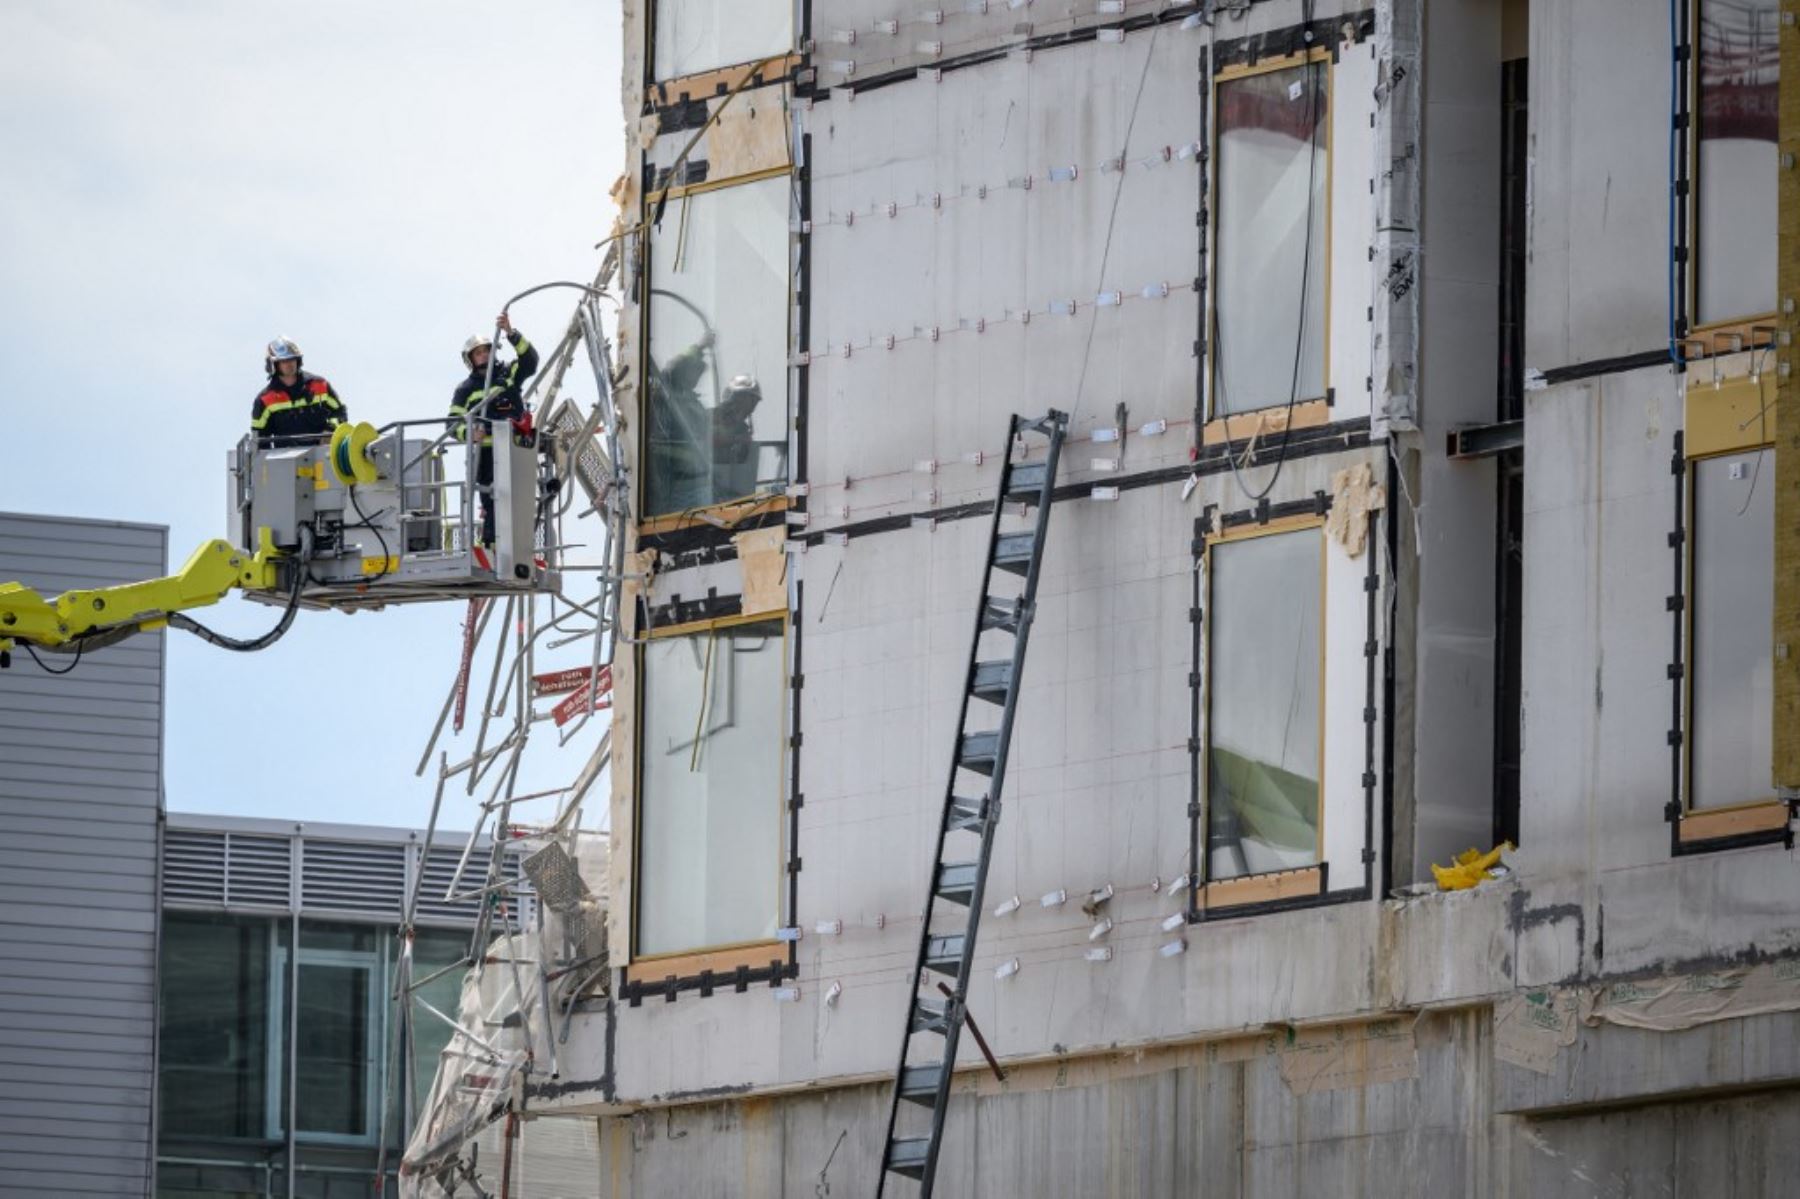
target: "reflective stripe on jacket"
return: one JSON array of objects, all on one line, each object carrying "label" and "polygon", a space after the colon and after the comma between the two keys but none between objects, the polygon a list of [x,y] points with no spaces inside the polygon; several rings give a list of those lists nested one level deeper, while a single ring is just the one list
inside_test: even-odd
[{"label": "reflective stripe on jacket", "polygon": [[478,419],[482,444],[492,444],[491,421],[512,420],[525,414],[525,406],[521,392],[521,385],[537,371],[539,363],[538,351],[516,330],[510,334],[510,342],[517,357],[512,362],[495,364],[493,383],[483,390],[488,368],[473,370],[454,390],[449,415],[457,420],[452,430],[454,437],[461,441],[466,435],[466,425],[462,418],[487,399],[486,419]]},{"label": "reflective stripe on jacket", "polygon": [[253,401],[250,427],[258,435],[259,443],[266,445],[276,439],[323,436],[347,418],[347,410],[327,379],[301,371],[293,385],[285,385],[273,377]]}]

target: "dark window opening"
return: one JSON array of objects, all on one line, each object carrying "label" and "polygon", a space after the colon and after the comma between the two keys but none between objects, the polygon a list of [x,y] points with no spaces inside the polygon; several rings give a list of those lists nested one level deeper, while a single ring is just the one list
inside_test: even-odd
[{"label": "dark window opening", "polygon": [[[1497,457],[1496,600],[1494,790],[1494,840],[1519,843],[1522,695],[1522,612],[1524,451],[1515,448]],[[1501,241],[1497,421],[1521,421],[1524,416],[1524,339],[1527,217],[1526,204],[1528,137],[1528,59],[1517,58],[1502,63],[1501,152]]]}]

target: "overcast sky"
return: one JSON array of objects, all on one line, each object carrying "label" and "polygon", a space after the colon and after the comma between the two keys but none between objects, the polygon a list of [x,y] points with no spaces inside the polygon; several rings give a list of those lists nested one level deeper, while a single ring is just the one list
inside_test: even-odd
[{"label": "overcast sky", "polygon": [[[0,326],[5,333],[0,509],[168,525],[172,568],[205,539],[225,535],[225,454],[245,430],[267,340],[281,334],[300,342],[308,369],[329,377],[355,417],[375,422],[443,412],[459,375],[462,338],[489,326],[504,299],[541,280],[591,278],[615,212],[606,192],[624,163],[617,0],[525,0],[499,5],[462,0],[0,0]],[[423,824],[432,792],[411,774],[458,658],[460,604],[354,615],[303,612],[284,642],[248,658],[169,633],[166,780],[168,809],[394,825]],[[517,327],[547,346],[567,327],[572,293],[550,293],[514,308]],[[229,633],[255,634],[272,624],[273,611],[235,598],[197,615]],[[449,820],[467,828],[468,799]]]}]

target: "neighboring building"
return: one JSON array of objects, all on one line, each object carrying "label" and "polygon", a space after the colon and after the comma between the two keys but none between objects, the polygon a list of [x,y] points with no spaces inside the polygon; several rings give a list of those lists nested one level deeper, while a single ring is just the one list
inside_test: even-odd
[{"label": "neighboring building", "polygon": [[[403,1031],[391,998],[403,899],[421,864],[420,833],[358,826],[304,825],[265,819],[171,815],[165,838],[160,1006],[158,1195],[179,1199],[224,1195],[369,1196],[375,1178],[386,1095],[387,1171],[391,1177],[419,1095],[428,1087],[449,1027],[429,1020]],[[478,903],[441,900],[463,848],[460,840],[433,845],[421,898],[414,952],[420,978],[466,958]],[[420,996],[445,1012],[457,1005],[462,973],[454,970],[423,989]],[[410,1034],[410,1051],[400,1055],[401,1036]],[[296,937],[298,971],[289,970]]]},{"label": "neighboring building", "polygon": [[[0,676],[0,972],[0,1195],[145,1195],[153,1152],[158,840],[162,809],[164,637],[158,632],[84,655],[68,678],[52,678],[21,648]],[[159,526],[0,513],[0,582],[19,581],[43,594],[129,582],[166,572],[167,531]],[[53,671],[69,668],[72,656],[45,654],[43,664]]]},{"label": "neighboring building", "polygon": [[[159,1131],[156,1194],[161,1199],[281,1196],[297,1199],[368,1199],[380,1167],[388,1196],[396,1194],[400,1152],[429,1092],[450,1027],[425,1008],[456,1016],[479,905],[473,898],[444,899],[467,840],[464,834],[439,834],[426,860],[419,831],[171,813],[165,837],[160,1005]],[[529,1169],[514,1173],[513,1199],[595,1194],[597,1164],[592,1120],[532,1121],[514,1150]],[[394,1003],[401,905],[422,868],[425,873],[415,919],[413,979],[423,983],[410,1006]],[[494,1190],[503,1149],[498,1126],[484,1138],[479,1175]],[[462,897],[479,886],[473,871],[456,891]]]},{"label": "neighboring building", "polygon": [[[1072,412],[968,1007],[1010,1072],[996,1083],[965,1037],[938,1183],[953,1195],[1774,1193],[1800,1142],[1800,884],[1789,846],[1799,756],[1800,448],[1775,451],[1774,413],[1800,422],[1788,384],[1794,303],[1798,195],[1778,239],[1775,185],[1780,16],[1772,0],[1462,0],[957,3],[928,8],[862,0],[639,0],[625,5],[625,99],[634,156],[621,192],[629,249],[620,395],[639,439],[637,648],[616,663],[610,909],[615,1005],[576,1021],[557,1083],[533,1085],[532,1110],[595,1113],[609,1195],[785,1194],[873,1188],[942,803],[1008,413]],[[1510,876],[1440,894],[1428,867],[1510,835]]]}]

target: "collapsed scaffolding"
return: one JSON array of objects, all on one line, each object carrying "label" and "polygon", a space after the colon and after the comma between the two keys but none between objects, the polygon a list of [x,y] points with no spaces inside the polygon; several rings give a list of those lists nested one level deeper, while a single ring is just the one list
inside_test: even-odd
[{"label": "collapsed scaffolding", "polygon": [[[384,1071],[389,1086],[403,1086],[405,1103],[384,1094],[376,1193],[385,1194],[392,1120],[397,1113],[411,1128],[398,1169],[401,1194],[422,1197],[509,1194],[519,1129],[532,1080],[559,1076],[558,1049],[583,1003],[607,998],[608,964],[603,901],[582,880],[605,876],[606,833],[580,827],[583,803],[612,761],[611,727],[602,730],[572,783],[521,793],[526,751],[540,725],[554,723],[558,751],[576,742],[611,701],[611,669],[625,577],[625,540],[631,494],[601,303],[619,263],[616,242],[591,286],[554,282],[521,294],[568,286],[583,292],[567,330],[525,398],[544,416],[538,430],[551,441],[563,487],[542,503],[539,552],[562,559],[562,585],[548,593],[470,599],[463,626],[461,660],[416,771],[421,777],[437,754],[435,790],[423,853],[430,855],[447,793],[459,785],[465,796],[483,795],[443,899],[482,904],[467,952],[458,962],[415,978],[413,934],[426,872],[412,879],[403,909],[393,1002],[400,1069]],[[428,1096],[416,1109],[415,1030],[435,1024],[449,1031]],[[454,762],[439,742],[464,732],[476,659],[491,660],[468,755]],[[584,349],[598,396],[590,413],[560,394],[565,375]],[[496,1191],[487,1190],[476,1137],[505,1120]],[[424,998],[425,987],[459,970],[466,971],[456,1011],[445,1012]],[[583,525],[602,530],[593,560],[573,564],[567,551],[589,547],[565,539],[565,528]],[[597,580],[591,602],[568,594],[583,573]]]}]

